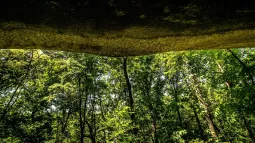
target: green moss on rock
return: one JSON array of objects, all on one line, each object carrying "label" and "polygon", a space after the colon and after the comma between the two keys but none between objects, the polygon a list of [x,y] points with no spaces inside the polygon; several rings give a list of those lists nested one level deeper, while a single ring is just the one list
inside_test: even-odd
[{"label": "green moss on rock", "polygon": [[72,26],[63,28],[52,27],[43,25],[28,25],[23,23],[13,22],[2,22],[0,28],[0,49],[38,49],[57,50],[75,52],[81,52],[106,56],[132,56],[150,54],[171,51],[193,50],[212,49],[237,48],[255,47],[255,24],[244,25],[243,23],[230,25],[231,24],[216,25],[201,27],[196,26],[187,28],[178,28],[178,26],[171,27],[161,26],[163,27],[149,26],[131,26],[115,30],[99,28],[97,29],[88,24]]}]

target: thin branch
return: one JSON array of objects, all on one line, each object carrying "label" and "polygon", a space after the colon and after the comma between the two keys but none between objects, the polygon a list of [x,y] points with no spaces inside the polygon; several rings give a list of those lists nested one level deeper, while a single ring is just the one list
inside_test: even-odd
[{"label": "thin branch", "polygon": [[248,75],[251,81],[253,86],[255,85],[254,78],[253,80],[253,75],[251,74],[249,69],[241,60],[232,50],[228,49],[227,49],[232,55],[234,58],[238,60],[238,61],[241,65],[245,71]]}]

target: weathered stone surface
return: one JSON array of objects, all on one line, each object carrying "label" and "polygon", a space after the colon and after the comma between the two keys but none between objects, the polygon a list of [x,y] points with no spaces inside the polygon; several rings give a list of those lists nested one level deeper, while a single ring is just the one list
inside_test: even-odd
[{"label": "weathered stone surface", "polygon": [[81,52],[106,56],[133,56],[151,54],[170,51],[195,50],[210,49],[242,48],[251,47],[255,47],[255,26],[253,23],[245,24],[223,24],[201,27],[197,26],[185,28],[172,27],[160,26],[129,26],[115,29],[115,30],[107,28],[96,28],[88,24],[83,24],[75,25],[59,28],[55,26],[35,25],[30,25],[18,22],[0,22],[0,49],[41,49],[66,51],[75,52]]}]

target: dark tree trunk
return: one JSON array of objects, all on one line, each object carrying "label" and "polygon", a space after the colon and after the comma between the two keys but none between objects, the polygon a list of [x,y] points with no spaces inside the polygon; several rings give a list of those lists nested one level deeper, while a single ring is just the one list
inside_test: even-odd
[{"label": "dark tree trunk", "polygon": [[29,60],[25,75],[24,76],[20,81],[17,86],[10,99],[3,112],[2,111],[2,115],[0,119],[1,122],[5,120],[4,119],[9,109],[15,102],[11,104],[11,103],[17,94],[17,93],[19,89],[19,88],[23,86],[24,82],[29,74],[29,70],[30,71],[33,59],[33,52],[32,50],[31,55],[30,60]]},{"label": "dark tree trunk", "polygon": [[[246,73],[246,75],[247,73],[251,81],[253,86],[255,85],[254,78],[253,80],[253,75],[251,73],[249,69],[242,61],[232,50],[228,49],[227,49],[232,55],[240,64]],[[240,109],[238,109],[239,111],[239,115],[241,119],[242,120],[245,127],[249,134],[249,136],[251,139],[253,143],[255,142],[255,138],[253,132],[249,123],[248,122]],[[223,72],[223,71],[221,67],[219,66],[219,69],[220,67],[222,74]],[[231,90],[230,86],[228,86],[229,88],[227,89]],[[218,63],[216,64],[220,65]]]},{"label": "dark tree trunk", "polygon": [[[127,67],[127,59],[126,57],[122,60],[124,60],[123,63],[123,70],[127,86],[129,99],[129,105],[132,113],[131,113],[130,117],[133,123],[133,126],[135,121],[134,106],[134,102],[132,93],[132,89],[130,81],[128,76]],[[133,131],[134,134],[137,134],[138,132],[136,128],[134,128]]]},{"label": "dark tree trunk", "polygon": [[82,119],[82,102],[81,87],[81,80],[79,77],[79,115],[80,129],[80,143],[84,143],[84,123]]},{"label": "dark tree trunk", "polygon": [[67,110],[67,117],[65,117],[65,112],[63,109],[62,121],[61,126],[62,124],[61,128],[62,126],[61,130],[62,134],[66,136],[65,132],[66,134],[66,129],[70,115],[71,115],[71,113],[70,108],[68,112]]},{"label": "dark tree trunk", "polygon": [[205,141],[206,141],[206,137],[203,130],[200,120],[197,113],[196,109],[194,105],[191,105],[192,108],[194,113],[197,124],[201,138]]},{"label": "dark tree trunk", "polygon": [[242,61],[232,50],[228,49],[227,49],[232,55],[237,61],[238,59],[238,61],[241,65],[245,71],[246,73],[246,75],[247,73],[251,81],[253,86],[255,85],[254,79],[252,74],[251,73],[249,69]]},{"label": "dark tree trunk", "polygon": [[[80,142],[83,143],[84,143],[84,139],[85,135],[84,133],[85,129],[86,117],[87,106],[88,94],[88,88],[86,84],[83,88],[85,88],[85,99],[83,104],[82,105],[83,100],[82,99],[82,94],[83,96],[81,89],[82,89],[81,84],[81,78],[79,78],[79,113],[80,129]],[[87,81],[87,76],[85,76],[85,81]]]},{"label": "dark tree trunk", "polygon": [[176,74],[171,80],[173,93],[176,104],[176,111],[177,113],[180,126],[183,127],[183,124],[180,111],[179,104],[178,106],[179,100],[177,90],[177,85],[178,79]]},{"label": "dark tree trunk", "polygon": [[195,75],[193,75],[193,79],[195,87],[196,93],[197,98],[200,103],[201,105],[202,103],[202,106],[205,112],[204,115],[208,125],[211,133],[214,138],[217,139],[218,137],[218,133],[216,129],[217,129],[217,128],[213,120],[213,117],[210,110],[209,111],[209,107],[208,102],[207,104],[203,97],[199,87],[198,84],[197,80]]},{"label": "dark tree trunk", "polygon": [[155,143],[159,143],[158,135],[157,130],[157,123],[156,118],[153,122],[154,133],[154,137]]},{"label": "dark tree trunk", "polygon": [[[104,121],[106,121],[103,108],[102,105],[102,97],[103,96],[99,95],[99,102],[100,108],[101,116]],[[104,128],[103,130],[103,139],[105,139],[101,142],[106,143],[106,132]]]},{"label": "dark tree trunk", "polygon": [[218,138],[218,133],[220,132],[213,120],[213,117],[210,110],[210,105],[206,102],[205,98],[202,94],[201,90],[199,86],[199,84],[197,80],[197,78],[194,73],[192,69],[192,64],[190,63],[188,63],[188,67],[190,68],[190,75],[193,75],[192,78],[194,84],[194,88],[196,93],[196,97],[198,101],[202,106],[204,110],[204,116],[206,120],[210,131],[212,136],[213,136],[215,140],[216,139]]}]

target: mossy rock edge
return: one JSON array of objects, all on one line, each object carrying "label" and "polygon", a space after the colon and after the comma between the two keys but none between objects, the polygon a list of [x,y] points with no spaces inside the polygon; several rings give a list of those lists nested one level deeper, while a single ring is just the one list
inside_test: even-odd
[{"label": "mossy rock edge", "polygon": [[217,49],[240,48],[247,48],[255,46],[255,24],[249,23],[249,25],[241,24],[214,25],[201,28],[196,26],[183,29],[178,29],[169,27],[135,26],[135,25],[116,30],[105,29],[101,28],[96,28],[88,24],[64,27],[60,28],[52,26],[38,25],[31,25],[18,22],[0,22],[0,49],[37,49],[54,50],[76,52],[93,54],[97,55],[117,57],[122,56],[135,56],[159,53],[172,51],[195,50]]}]

